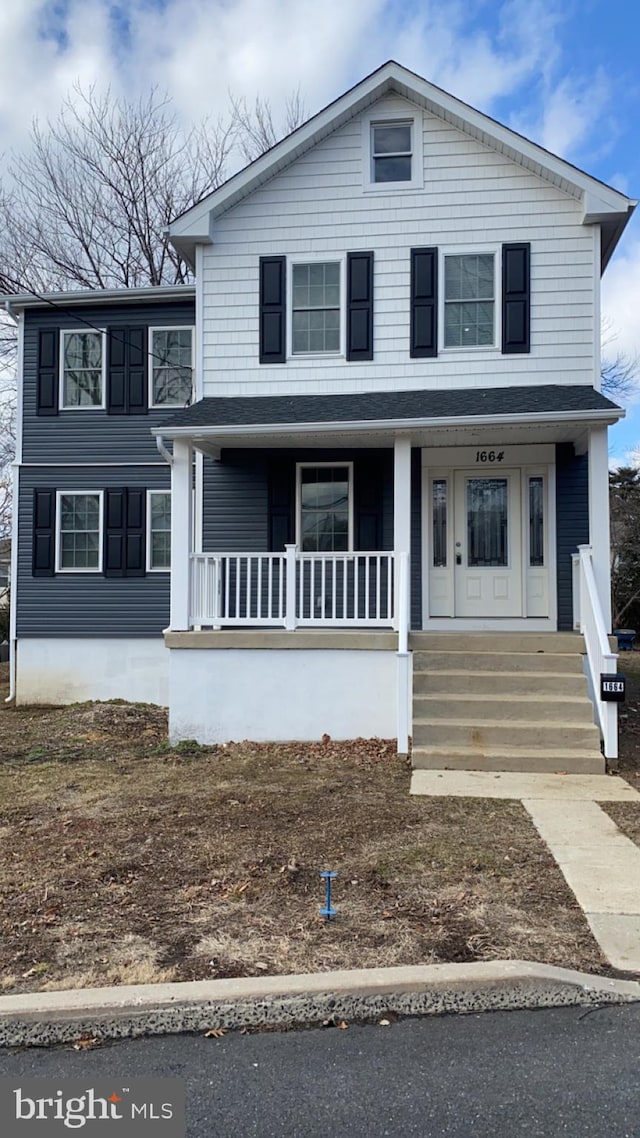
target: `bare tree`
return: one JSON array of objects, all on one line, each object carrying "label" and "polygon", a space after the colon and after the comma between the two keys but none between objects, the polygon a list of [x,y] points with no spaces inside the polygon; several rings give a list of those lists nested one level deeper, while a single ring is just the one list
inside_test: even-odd
[{"label": "bare tree", "polygon": [[275,126],[272,108],[268,99],[257,96],[252,107],[248,106],[246,99],[229,94],[233,119],[237,132],[237,144],[245,162],[250,163],[274,145],[280,138],[296,129],[307,117],[304,101],[299,88],[286,99],[284,120],[280,128]]},{"label": "bare tree", "polygon": [[623,400],[630,397],[636,389],[638,384],[640,365],[637,356],[629,356],[614,347],[617,336],[614,330],[613,322],[605,316],[602,321],[601,334],[602,353],[601,372],[602,391],[608,396],[614,399]]},{"label": "bare tree", "polygon": [[15,456],[15,442],[16,406],[15,389],[11,383],[0,388],[0,540],[9,536],[11,531],[11,502],[12,480],[10,464]]}]

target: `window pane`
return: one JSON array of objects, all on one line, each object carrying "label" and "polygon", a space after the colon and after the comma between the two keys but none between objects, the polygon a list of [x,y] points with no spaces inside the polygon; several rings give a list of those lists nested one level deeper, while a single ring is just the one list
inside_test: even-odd
[{"label": "window pane", "polygon": [[492,253],[483,255],[458,255],[445,257],[445,300],[468,300],[483,299],[492,300],[494,296],[494,259]]},{"label": "window pane", "polygon": [[392,124],[373,127],[373,151],[375,155],[384,154],[397,154],[411,152],[411,124]]},{"label": "window pane", "polygon": [[64,334],[64,368],[101,368],[102,362],[102,334],[97,332],[79,332]]},{"label": "window pane", "polygon": [[150,494],[150,569],[163,569],[170,568],[171,535],[171,492],[159,492]]},{"label": "window pane", "polygon": [[494,302],[450,302],[445,305],[445,346],[450,347],[484,345],[492,345],[494,341]]},{"label": "window pane", "polygon": [[62,495],[60,499],[60,567],[64,569],[99,569],[100,520],[100,500],[98,495],[81,495]]},{"label": "window pane", "polygon": [[374,158],[374,182],[378,183],[404,181],[411,181],[411,156],[397,156],[395,157]]},{"label": "window pane", "polygon": [[508,483],[506,479],[468,479],[467,484],[467,565],[472,567],[508,566]]},{"label": "window pane", "polygon": [[349,484],[348,467],[303,467],[300,472],[301,486],[301,504],[300,533],[302,550],[308,552],[346,551],[349,547]]},{"label": "window pane", "polygon": [[192,394],[192,328],[187,328],[153,330],[151,342],[152,366],[152,399],[154,404],[169,404],[183,406],[190,401]]},{"label": "window pane", "polygon": [[531,567],[540,567],[544,565],[544,528],[543,477],[534,477],[529,479],[529,513],[530,537],[529,562]]},{"label": "window pane", "polygon": [[447,563],[447,482],[443,480],[434,480],[432,488],[433,514],[433,567],[446,567]]}]

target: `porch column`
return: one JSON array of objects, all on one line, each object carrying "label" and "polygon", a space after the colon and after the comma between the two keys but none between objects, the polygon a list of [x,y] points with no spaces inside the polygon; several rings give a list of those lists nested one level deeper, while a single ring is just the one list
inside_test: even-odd
[{"label": "porch column", "polygon": [[190,557],[192,537],[192,459],[193,455],[190,443],[186,441],[175,439],[173,449],[171,512],[171,571],[170,594],[170,627],[172,631],[185,631],[189,630],[190,578]]},{"label": "porch column", "polygon": [[590,429],[588,449],[589,525],[593,569],[607,632],[611,631],[610,535],[609,518],[608,434],[606,426]]},{"label": "porch column", "polygon": [[394,543],[395,565],[395,625],[398,632],[397,677],[397,749],[399,754],[407,755],[410,730],[410,659],[407,640],[410,623],[410,590],[409,557],[411,542],[411,439],[397,436],[394,441]]}]

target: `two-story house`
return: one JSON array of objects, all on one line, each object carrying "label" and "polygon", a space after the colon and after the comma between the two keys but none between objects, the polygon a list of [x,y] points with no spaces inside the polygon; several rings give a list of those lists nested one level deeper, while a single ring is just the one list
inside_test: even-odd
[{"label": "two-story house", "polygon": [[392,735],[419,765],[499,769],[604,770],[602,754],[615,755],[615,705],[600,700],[599,673],[616,670],[606,634],[610,631],[607,428],[623,413],[600,392],[599,281],[636,203],[392,62],[372,74],[172,223],[170,239],[195,271],[195,288],[8,299],[20,322],[22,426],[17,468],[18,520],[14,543],[14,673],[18,701],[122,697],[168,703],[172,740],[297,739]]}]

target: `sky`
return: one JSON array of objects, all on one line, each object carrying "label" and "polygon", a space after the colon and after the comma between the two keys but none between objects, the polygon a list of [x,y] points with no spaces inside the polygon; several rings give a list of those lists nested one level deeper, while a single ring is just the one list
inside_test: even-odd
[{"label": "sky", "polygon": [[[390,57],[629,195],[640,198],[640,5],[637,0],[321,0],[71,0],[5,0],[0,7],[0,154],[6,164],[11,151],[28,147],[31,120],[53,117],[75,83],[129,96],[146,93],[153,84],[168,92],[178,115],[188,122],[226,112],[229,91],[250,101],[258,94],[270,100],[277,118],[288,95],[299,88],[310,115]],[[603,279],[603,307],[608,323],[609,352],[640,358],[640,207]],[[611,431],[611,461],[624,462],[640,447],[640,399],[627,401],[627,420]]]}]

